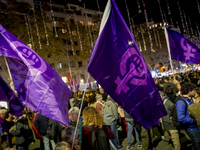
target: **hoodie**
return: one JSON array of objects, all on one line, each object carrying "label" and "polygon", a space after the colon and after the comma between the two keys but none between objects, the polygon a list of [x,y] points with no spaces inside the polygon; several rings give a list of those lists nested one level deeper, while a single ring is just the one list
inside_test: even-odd
[{"label": "hoodie", "polygon": [[118,114],[118,110],[117,107],[113,101],[114,100],[108,99],[106,100],[108,101],[106,101],[102,110],[103,118],[106,125],[112,125],[116,120],[117,122],[118,116],[119,118]]}]

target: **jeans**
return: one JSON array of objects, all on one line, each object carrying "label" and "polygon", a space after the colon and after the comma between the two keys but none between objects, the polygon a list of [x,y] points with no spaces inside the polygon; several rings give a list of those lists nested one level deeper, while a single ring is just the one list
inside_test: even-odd
[{"label": "jeans", "polygon": [[198,129],[187,129],[186,132],[190,138],[192,143],[192,150],[200,150],[200,133]]},{"label": "jeans", "polygon": [[135,127],[134,126],[134,120],[131,118],[125,118],[126,122],[128,126],[127,141],[127,146],[131,146],[131,142],[133,133],[133,129],[135,132],[135,134],[136,138],[135,136],[137,144],[140,145],[142,144],[140,138],[139,134]]},{"label": "jeans", "polygon": [[115,137],[114,139],[111,139],[112,142],[118,150],[119,149],[122,147],[119,142],[118,134],[117,125],[117,121],[113,121],[115,122],[111,125],[110,124],[110,128],[113,133]]},{"label": "jeans", "polygon": [[[50,150],[50,145],[49,145],[51,142],[52,149],[55,149],[55,142],[54,141],[49,139],[47,136],[42,136],[43,141],[44,145],[44,150]],[[49,142],[50,142],[50,143],[49,144]]]}]

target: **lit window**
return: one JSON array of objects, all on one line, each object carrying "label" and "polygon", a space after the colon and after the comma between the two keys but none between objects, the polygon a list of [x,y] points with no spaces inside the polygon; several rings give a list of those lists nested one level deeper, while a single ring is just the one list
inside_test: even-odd
[{"label": "lit window", "polygon": [[68,31],[66,29],[62,29],[62,33],[66,33]]},{"label": "lit window", "polygon": [[62,64],[60,62],[59,64],[60,68],[62,68]]},{"label": "lit window", "polygon": [[92,22],[88,22],[88,25],[92,25]]},{"label": "lit window", "polygon": [[76,31],[72,31],[72,35],[76,35]]}]

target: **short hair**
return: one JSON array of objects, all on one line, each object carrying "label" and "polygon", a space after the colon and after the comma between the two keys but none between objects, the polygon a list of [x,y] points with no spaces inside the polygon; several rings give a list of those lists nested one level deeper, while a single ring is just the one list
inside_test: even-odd
[{"label": "short hair", "polygon": [[78,107],[72,107],[68,112],[69,115],[72,111],[78,114],[79,114],[79,110],[80,111]]},{"label": "short hair", "polygon": [[68,143],[64,141],[63,141],[59,143],[55,146],[55,150],[65,150],[66,148],[70,148],[71,150],[71,145]]},{"label": "short hair", "polygon": [[173,86],[169,85],[165,88],[164,92],[167,94],[173,94]]},{"label": "short hair", "polygon": [[188,93],[196,88],[196,85],[193,83],[188,82],[181,85],[181,90],[182,94],[188,94]]},{"label": "short hair", "polygon": [[185,77],[183,81],[184,83],[189,82],[190,82],[190,78],[186,77]]},{"label": "short hair", "polygon": [[[70,126],[68,127],[67,127],[62,131],[61,136],[62,140],[71,144],[72,144],[74,135],[75,133],[75,127]],[[75,137],[76,136],[78,136],[78,131],[77,129]]]},{"label": "short hair", "polygon": [[96,97],[97,100],[103,97],[102,96],[101,94],[97,94]]}]

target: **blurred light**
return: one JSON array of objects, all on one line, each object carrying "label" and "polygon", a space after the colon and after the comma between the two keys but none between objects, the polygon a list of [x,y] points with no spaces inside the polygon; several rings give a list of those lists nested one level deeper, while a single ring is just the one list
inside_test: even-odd
[{"label": "blurred light", "polygon": [[66,84],[67,80],[67,77],[62,77],[62,79]]},{"label": "blurred light", "polygon": [[84,80],[82,79],[80,80],[81,84],[83,84]]},{"label": "blurred light", "polygon": [[62,64],[61,63],[59,64],[60,68],[62,68]]}]

